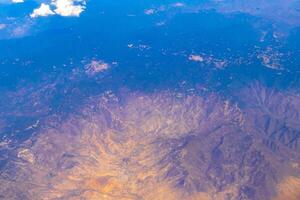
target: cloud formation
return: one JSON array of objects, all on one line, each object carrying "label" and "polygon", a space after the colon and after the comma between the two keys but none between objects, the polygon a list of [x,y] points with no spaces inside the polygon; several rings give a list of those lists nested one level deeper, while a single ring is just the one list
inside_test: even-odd
[{"label": "cloud formation", "polygon": [[54,10],[56,14],[63,16],[79,16],[85,9],[85,1],[81,0],[82,1],[77,1],[77,3],[76,5],[74,0],[56,0],[51,3],[57,8]]},{"label": "cloud formation", "polygon": [[188,58],[189,60],[197,62],[203,62],[204,60],[204,58],[200,55],[190,55]]},{"label": "cloud formation", "polygon": [[34,18],[42,16],[45,17],[45,16],[54,15],[55,13],[51,10],[49,5],[42,3],[40,7],[34,10],[32,14],[30,14],[30,17]]},{"label": "cloud formation", "polygon": [[25,1],[23,0],[12,0],[12,3],[23,3]]},{"label": "cloud formation", "polygon": [[[40,7],[34,10],[30,15],[32,18],[49,16],[50,15],[58,15],[66,17],[71,16],[75,16],[77,17],[85,10],[86,6],[86,1],[84,0],[52,0],[50,4],[48,4],[42,3]],[[22,1],[20,0],[14,0],[17,1]]]}]

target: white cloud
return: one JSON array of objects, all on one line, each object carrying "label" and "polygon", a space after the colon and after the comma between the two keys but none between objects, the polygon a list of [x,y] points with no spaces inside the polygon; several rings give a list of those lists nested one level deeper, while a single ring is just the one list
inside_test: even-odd
[{"label": "white cloud", "polygon": [[23,0],[12,0],[12,3],[23,3],[25,1]]},{"label": "white cloud", "polygon": [[53,0],[52,3],[56,8],[54,11],[56,14],[63,16],[79,16],[85,9],[85,1],[83,0]]},{"label": "white cloud", "polygon": [[[77,17],[85,10],[86,6],[86,1],[84,0],[52,0],[50,5],[48,4],[42,3],[40,7],[34,10],[33,12],[30,16],[33,18],[43,16],[55,15],[54,14],[66,17],[69,16],[75,16]],[[16,1],[24,1],[22,0],[13,0]]]},{"label": "white cloud", "polygon": [[32,14],[30,14],[30,17],[34,18],[42,16],[43,17],[51,15],[54,15],[55,14],[51,9],[49,5],[42,3],[40,7],[36,9],[35,8]]},{"label": "white cloud", "polygon": [[204,58],[200,55],[190,55],[188,59],[192,61],[199,62],[203,62],[204,60]]},{"label": "white cloud", "polygon": [[22,3],[25,1],[23,0],[0,0],[0,5],[3,4],[11,4],[18,3]]},{"label": "white cloud", "polygon": [[184,7],[186,5],[184,3],[178,2],[171,5],[173,7]]},{"label": "white cloud", "polygon": [[144,13],[147,15],[151,15],[155,13],[155,10],[153,9],[148,9],[144,10]]}]

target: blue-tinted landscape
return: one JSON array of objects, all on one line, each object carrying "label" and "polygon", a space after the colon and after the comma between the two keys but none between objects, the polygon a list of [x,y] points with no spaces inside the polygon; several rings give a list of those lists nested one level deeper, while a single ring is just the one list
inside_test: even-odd
[{"label": "blue-tinted landscape", "polygon": [[300,0],[267,0],[263,1],[225,0],[144,1],[72,0],[0,0],[0,199],[11,200],[300,200],[300,194],[300,19]]}]

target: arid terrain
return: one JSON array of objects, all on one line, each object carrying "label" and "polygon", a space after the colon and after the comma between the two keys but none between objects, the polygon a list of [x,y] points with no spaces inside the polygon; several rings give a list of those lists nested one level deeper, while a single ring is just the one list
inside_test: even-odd
[{"label": "arid terrain", "polygon": [[200,92],[186,93],[166,90],[152,93],[132,92],[128,94],[108,92],[90,98],[80,109],[61,121],[58,116],[51,116],[42,121],[39,133],[31,137],[16,148],[10,148],[8,144],[2,143],[0,149],[8,156],[2,160],[0,179],[0,199],[13,200],[17,199],[28,200],[75,200],[79,199],[88,200],[226,200],[298,200],[300,196],[300,158],[299,154],[300,118],[300,96],[295,91],[283,92],[256,83],[236,91],[233,99],[229,100],[214,92]]}]

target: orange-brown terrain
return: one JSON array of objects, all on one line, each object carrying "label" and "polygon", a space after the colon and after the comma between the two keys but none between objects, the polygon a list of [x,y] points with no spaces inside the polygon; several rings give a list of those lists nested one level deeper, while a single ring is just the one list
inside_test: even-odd
[{"label": "orange-brown terrain", "polygon": [[300,97],[295,94],[286,94],[254,84],[236,94],[238,100],[234,101],[223,98],[216,94],[188,94],[166,91],[149,94],[135,92],[125,96],[108,93],[92,98],[80,110],[61,121],[55,116],[43,121],[38,134],[25,141],[20,147],[12,149],[4,142],[0,147],[2,152],[9,152],[0,174],[0,199],[13,200],[17,199],[28,200],[178,200],[300,200],[299,136],[300,132]]}]

